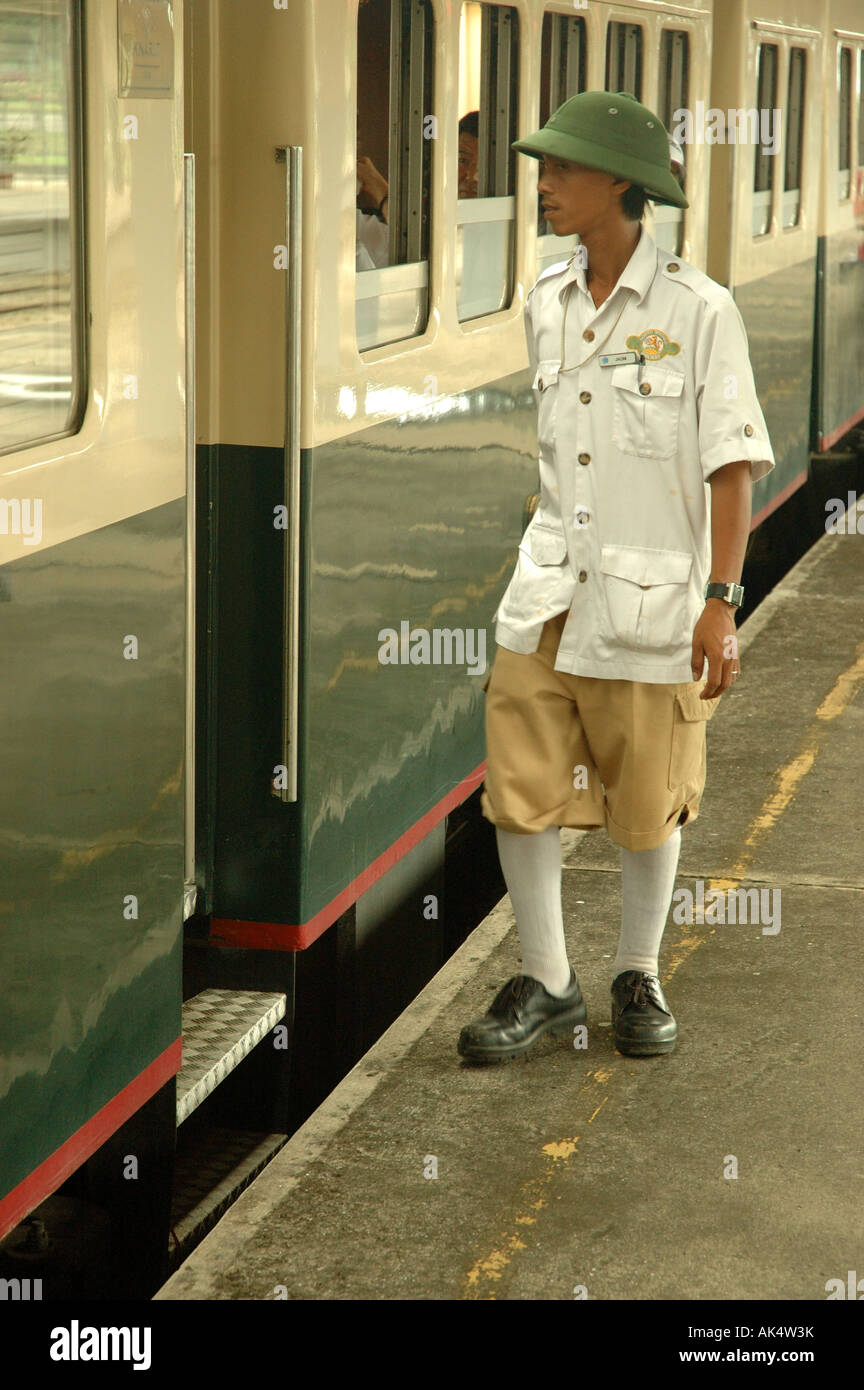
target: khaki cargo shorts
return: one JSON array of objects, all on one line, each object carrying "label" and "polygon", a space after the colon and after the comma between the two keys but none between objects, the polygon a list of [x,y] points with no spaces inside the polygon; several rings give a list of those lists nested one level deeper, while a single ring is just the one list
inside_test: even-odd
[{"label": "khaki cargo shorts", "polygon": [[519,655],[499,645],[486,689],[487,773],[481,803],[484,817],[505,831],[534,834],[552,825],[588,829],[605,825],[611,840],[630,850],[646,850],[662,845],[678,826],[697,817],[706,774],[706,723],[720,701],[699,699],[704,683],[653,684],[585,677],[554,671],[554,661],[567,616],[565,612],[546,622],[537,652]]}]

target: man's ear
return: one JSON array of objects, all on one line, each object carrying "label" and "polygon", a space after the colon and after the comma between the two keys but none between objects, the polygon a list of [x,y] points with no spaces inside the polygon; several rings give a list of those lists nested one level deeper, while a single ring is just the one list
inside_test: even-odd
[{"label": "man's ear", "polygon": [[613,176],[612,187],[613,191],[622,196],[633,184],[633,180],[621,179],[615,179]]}]

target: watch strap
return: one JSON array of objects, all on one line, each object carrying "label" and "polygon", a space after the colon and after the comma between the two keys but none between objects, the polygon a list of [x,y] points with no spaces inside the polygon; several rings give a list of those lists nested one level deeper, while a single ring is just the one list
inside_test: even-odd
[{"label": "watch strap", "polygon": [[719,598],[736,607],[740,607],[743,603],[744,589],[742,585],[730,582],[726,583],[715,582],[706,585],[705,598]]}]

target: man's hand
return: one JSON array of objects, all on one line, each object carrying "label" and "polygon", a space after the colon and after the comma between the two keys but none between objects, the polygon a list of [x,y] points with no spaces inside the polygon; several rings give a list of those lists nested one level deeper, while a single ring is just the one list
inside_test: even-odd
[{"label": "man's hand", "polygon": [[359,156],[357,163],[357,175],[362,184],[362,191],[368,194],[378,207],[388,192],[388,183],[367,156]]},{"label": "man's hand", "polygon": [[693,634],[691,661],[693,681],[702,679],[704,660],[708,660],[707,683],[699,698],[706,699],[715,698],[729,688],[740,671],[740,666],[733,608],[721,599],[708,599]]}]

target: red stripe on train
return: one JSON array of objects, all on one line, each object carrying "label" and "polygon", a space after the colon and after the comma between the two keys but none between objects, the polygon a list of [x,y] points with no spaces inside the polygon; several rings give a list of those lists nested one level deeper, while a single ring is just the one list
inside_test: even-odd
[{"label": "red stripe on train", "polygon": [[341,892],[307,922],[299,924],[284,924],[213,918],[210,925],[210,940],[215,945],[257,949],[298,950],[309,946],[370,887],[423,839],[447,814],[475,791],[485,777],[486,765],[485,760],[364,870]]},{"label": "red stripe on train", "polygon": [[178,1038],[71,1136],[0,1201],[0,1240],[53,1192],[180,1069],[182,1054],[182,1038]]}]

